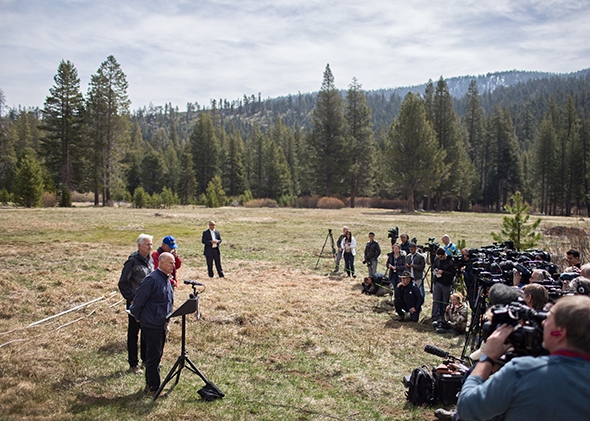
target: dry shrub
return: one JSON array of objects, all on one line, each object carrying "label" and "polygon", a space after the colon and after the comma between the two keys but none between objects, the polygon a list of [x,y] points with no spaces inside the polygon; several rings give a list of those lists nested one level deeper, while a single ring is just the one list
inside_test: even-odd
[{"label": "dry shrub", "polygon": [[[355,200],[355,207],[358,208],[371,208],[372,204],[373,198],[369,197],[356,197]],[[350,206],[350,199],[351,198],[347,199],[346,204],[348,206]]]},{"label": "dry shrub", "polygon": [[372,208],[391,209],[407,209],[408,205],[407,200],[395,199],[388,199],[374,198],[372,202]]},{"label": "dry shrub", "polygon": [[590,243],[588,239],[588,233],[586,229],[577,227],[561,226],[554,226],[552,227],[546,227],[542,230],[544,237],[554,237],[550,240],[545,238],[548,244],[547,251],[552,255],[552,262],[564,269],[567,265],[565,257],[568,250],[573,249],[580,251],[580,258],[581,262],[587,262],[590,257]]},{"label": "dry shrub", "polygon": [[320,198],[316,195],[312,196],[302,196],[296,199],[293,204],[293,207],[298,208],[315,208],[319,207],[317,205]]},{"label": "dry shrub", "polygon": [[337,198],[331,197],[323,197],[317,202],[317,207],[321,209],[341,209],[345,207],[345,205],[343,201]]},{"label": "dry shrub", "polygon": [[94,195],[91,193],[81,193],[77,191],[72,191],[71,194],[71,198],[73,203],[75,202],[79,203],[88,202],[93,202],[94,200]]},{"label": "dry shrub", "polygon": [[57,205],[57,199],[56,194],[48,192],[44,192],[42,199],[42,206],[46,208],[49,207],[56,207]]},{"label": "dry shrub", "polygon": [[248,201],[243,204],[244,207],[251,208],[260,208],[265,207],[274,208],[278,207],[278,206],[277,202],[273,199],[265,198],[261,198],[259,199],[255,199]]}]

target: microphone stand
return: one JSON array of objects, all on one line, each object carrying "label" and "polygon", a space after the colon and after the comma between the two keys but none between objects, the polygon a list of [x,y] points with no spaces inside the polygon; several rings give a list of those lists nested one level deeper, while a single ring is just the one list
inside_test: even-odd
[{"label": "microphone stand", "polygon": [[216,398],[221,398],[225,396],[218,387],[206,378],[190,359],[186,350],[186,315],[197,312],[197,319],[200,318],[199,305],[199,293],[196,289],[196,285],[192,284],[194,294],[190,294],[190,298],[175,311],[168,315],[167,319],[174,317],[182,316],[181,352],[176,362],[154,395],[152,400],[156,400],[168,382],[176,375],[176,379],[172,389],[178,384],[182,370],[185,367],[200,377],[204,381],[206,385],[201,389],[197,393],[206,400],[212,400]]}]

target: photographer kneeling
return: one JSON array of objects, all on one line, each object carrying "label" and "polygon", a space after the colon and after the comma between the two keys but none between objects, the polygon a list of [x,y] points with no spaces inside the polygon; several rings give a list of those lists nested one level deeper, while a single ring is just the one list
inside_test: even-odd
[{"label": "photographer kneeling", "polygon": [[485,352],[462,387],[457,405],[458,417],[462,420],[487,420],[503,414],[505,420],[590,420],[590,390],[588,386],[590,382],[590,298],[583,296],[569,296],[561,299],[552,307],[543,323],[543,347],[551,353],[547,356],[514,358],[490,378],[495,363],[511,346],[505,342],[513,331],[513,327],[505,324],[500,326],[487,338]]}]

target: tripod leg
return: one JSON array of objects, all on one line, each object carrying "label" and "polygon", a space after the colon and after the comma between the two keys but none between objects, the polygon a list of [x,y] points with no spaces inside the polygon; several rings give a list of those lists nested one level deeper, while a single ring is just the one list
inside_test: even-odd
[{"label": "tripod leg", "polygon": [[323,245],[317,260],[315,268],[316,269],[318,268],[319,262],[324,251],[325,247],[327,243],[327,241],[330,235],[330,231],[326,237],[325,241]]},{"label": "tripod leg", "polygon": [[187,355],[186,360],[188,364],[187,368],[194,372],[196,374],[204,381],[206,385],[214,389],[221,397],[225,396],[217,386],[207,379],[204,375],[193,363]]},{"label": "tripod leg", "polygon": [[[179,376],[181,371],[184,366],[184,356],[180,356],[172,368],[169,372],[165,379],[161,384],[157,391],[156,391],[152,400],[156,400],[166,385],[171,379],[175,375],[177,375],[177,379],[175,385],[178,383]],[[179,370],[176,372],[177,368]]]}]

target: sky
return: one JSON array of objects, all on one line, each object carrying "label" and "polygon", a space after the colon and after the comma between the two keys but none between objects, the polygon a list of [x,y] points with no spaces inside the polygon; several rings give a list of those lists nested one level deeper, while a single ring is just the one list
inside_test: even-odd
[{"label": "sky", "polygon": [[7,106],[43,107],[61,60],[70,60],[79,72],[81,93],[87,93],[90,78],[109,55],[113,55],[126,75],[132,111],[147,106],[171,103],[183,111],[188,101],[209,107],[211,99],[223,98],[230,101],[252,95],[270,98],[320,90],[324,69],[329,63],[338,89],[347,89],[354,77],[367,90],[418,85],[431,80],[500,71],[517,70],[568,73],[590,67],[590,0],[341,0],[53,0],[0,0],[0,85]]}]

